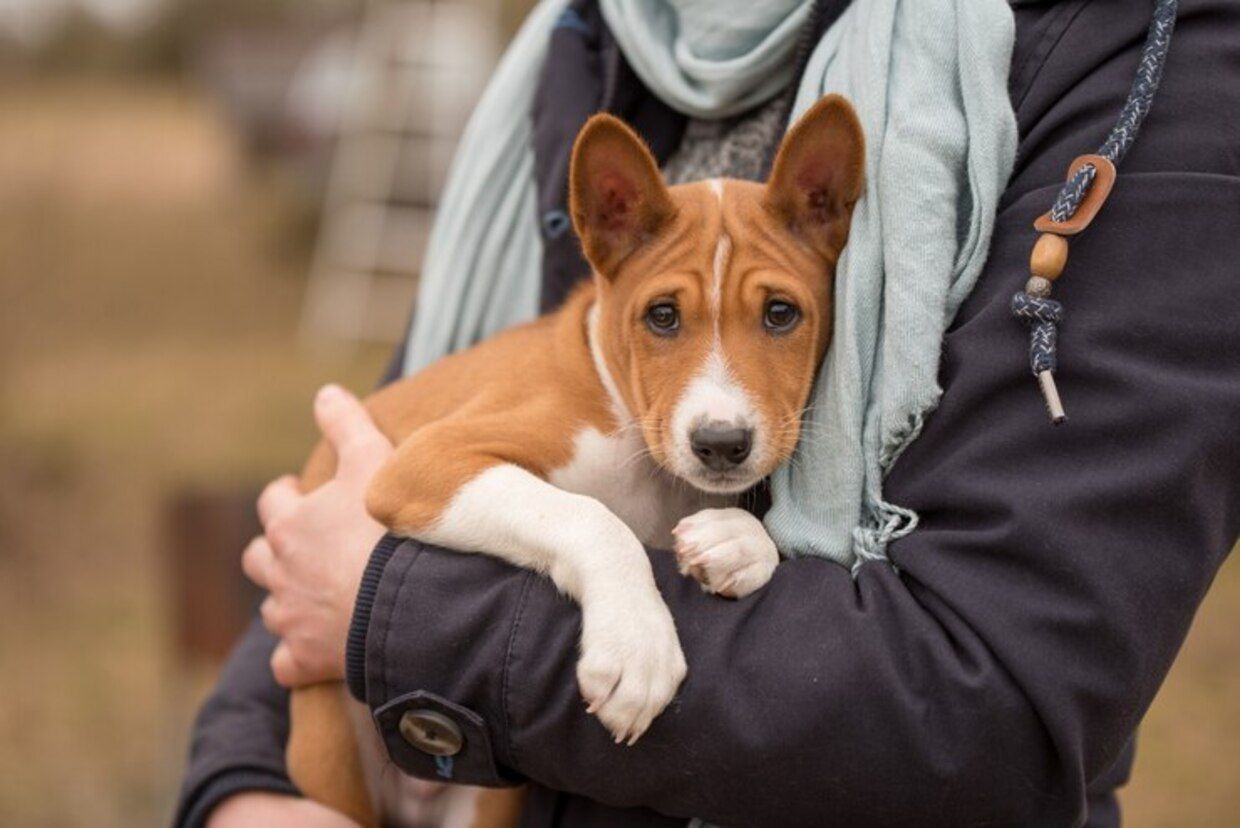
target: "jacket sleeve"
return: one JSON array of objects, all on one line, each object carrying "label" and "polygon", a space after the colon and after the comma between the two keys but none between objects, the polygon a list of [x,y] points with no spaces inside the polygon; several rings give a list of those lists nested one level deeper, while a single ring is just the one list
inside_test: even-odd
[{"label": "jacket sleeve", "polygon": [[[236,646],[212,692],[199,711],[192,730],[190,752],[173,823],[177,828],[201,828],[212,810],[229,796],[248,791],[300,794],[289,779],[285,765],[285,751],[288,735],[288,693],[275,682],[268,663],[277,642],[256,618]],[[395,350],[380,385],[384,385],[400,376],[404,344]]]},{"label": "jacket sleeve", "polygon": [[1101,217],[1077,240],[1055,296],[1066,305],[1058,380],[1071,420],[1050,427],[1026,360],[1026,331],[1009,316],[1008,300],[1026,279],[1033,218],[1047,208],[1072,157],[1099,144],[1127,89],[1141,40],[1142,19],[1074,26],[1045,35],[1056,53],[1086,55],[1068,69],[1020,70],[1036,80],[1016,94],[1023,136],[1019,166],[997,225],[989,266],[943,344],[941,406],[885,482],[888,498],[921,514],[921,528],[889,549],[891,562],[867,564],[854,575],[817,559],[784,561],[767,588],[739,603],[716,599],[678,575],[669,554],[650,552],[659,586],[676,619],[690,672],[675,701],[634,748],[615,747],[581,704],[574,676],[579,612],[545,580],[492,560],[388,540],[373,564],[373,591],[359,608],[352,686],[372,707],[393,762],[410,773],[435,777],[438,764],[401,738],[398,722],[406,712],[429,708],[454,719],[467,744],[452,769],[456,781],[495,785],[520,777],[613,806],[643,806],[721,824],[912,824],[930,813],[942,824],[1074,824],[1084,819],[1088,786],[1113,766],[1166,675],[1200,601],[1240,529],[1240,312],[1234,269],[1240,258],[1240,181],[1230,136],[1236,135],[1240,71],[1225,42],[1238,31],[1234,9],[1187,2],[1160,97]]},{"label": "jacket sleeve", "polygon": [[288,778],[285,768],[284,753],[288,730],[288,694],[276,684],[268,666],[276,641],[256,619],[233,651],[214,690],[200,710],[193,728],[189,760],[173,825],[198,828],[204,824],[212,809],[230,795],[247,791],[264,791],[295,794],[296,790]]}]

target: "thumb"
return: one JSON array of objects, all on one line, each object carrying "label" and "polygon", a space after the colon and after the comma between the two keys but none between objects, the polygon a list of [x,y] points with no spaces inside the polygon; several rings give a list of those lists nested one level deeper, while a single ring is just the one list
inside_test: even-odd
[{"label": "thumb", "polygon": [[316,395],[314,409],[316,421],[324,436],[334,449],[338,459],[338,475],[359,474],[368,478],[391,452],[391,443],[376,426],[372,418],[357,397],[337,385],[326,385]]}]

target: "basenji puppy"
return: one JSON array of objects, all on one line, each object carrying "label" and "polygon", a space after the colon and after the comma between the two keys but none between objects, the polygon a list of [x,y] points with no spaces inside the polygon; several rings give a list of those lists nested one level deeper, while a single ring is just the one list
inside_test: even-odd
[{"label": "basenji puppy", "polygon": [[[367,505],[373,516],[397,534],[464,552],[486,553],[542,574],[581,606],[582,624],[577,680],[589,710],[619,743],[634,744],[672,699],[687,672],[672,616],[660,596],[644,546],[675,549],[682,571],[711,592],[739,599],[766,584],[779,558],[760,520],[736,506],[737,498],[790,458],[798,439],[802,413],[831,335],[833,274],[863,185],[864,140],[856,114],[843,98],[829,95],[818,102],[784,136],[767,184],[722,179],[667,187],[648,148],[628,126],[608,114],[591,117],[575,140],[570,173],[570,214],[594,276],[556,312],[453,355],[370,396],[366,407],[397,449],[370,484]],[[341,687],[295,690],[288,763],[301,791],[369,826],[396,814],[363,767]],[[307,491],[330,478],[336,461],[324,443],[309,460],[301,481]],[[519,808],[477,801],[469,812],[505,824]],[[460,787],[445,796],[478,794]]]}]

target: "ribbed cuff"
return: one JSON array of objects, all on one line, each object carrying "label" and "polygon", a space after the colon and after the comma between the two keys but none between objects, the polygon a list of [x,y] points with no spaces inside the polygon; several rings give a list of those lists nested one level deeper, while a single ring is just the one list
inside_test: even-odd
[{"label": "ribbed cuff", "polygon": [[389,533],[382,538],[372,553],[362,577],[350,625],[346,646],[346,681],[350,694],[360,702],[366,703],[365,661],[366,657],[366,639],[376,595],[385,569],[392,556],[404,539]]},{"label": "ribbed cuff", "polygon": [[215,776],[198,790],[186,806],[175,823],[175,828],[203,828],[213,810],[227,798],[243,792],[266,792],[296,796],[300,795],[296,787],[285,777],[269,771],[243,768],[224,772]]}]

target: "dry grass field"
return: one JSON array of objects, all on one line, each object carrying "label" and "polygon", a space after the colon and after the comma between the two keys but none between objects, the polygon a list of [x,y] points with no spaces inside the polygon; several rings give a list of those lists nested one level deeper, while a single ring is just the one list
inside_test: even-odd
[{"label": "dry grass field", "polygon": [[[159,82],[12,81],[0,86],[5,114],[0,120],[0,825],[109,827],[166,824],[181,768],[187,724],[206,679],[174,656],[158,508],[170,492],[186,488],[251,486],[295,466],[313,436],[308,403],[317,385],[332,378],[362,390],[376,378],[385,355],[376,349],[350,354],[309,352],[295,338],[306,253],[280,179],[247,167],[219,115],[193,92]],[[1142,731],[1143,749],[1126,804],[1135,827],[1240,824],[1240,566],[1231,564],[1217,582],[1177,668]]]}]

